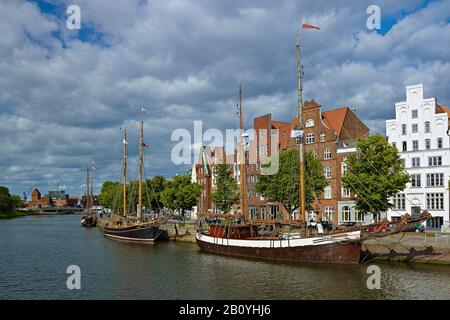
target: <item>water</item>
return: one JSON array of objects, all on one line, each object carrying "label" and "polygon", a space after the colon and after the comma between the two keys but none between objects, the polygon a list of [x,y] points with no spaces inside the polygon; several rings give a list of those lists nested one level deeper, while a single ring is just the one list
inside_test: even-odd
[{"label": "water", "polygon": [[[128,244],[104,238],[99,228],[87,229],[80,227],[78,215],[59,216],[27,217],[0,221],[0,299],[290,299],[450,299],[450,266],[376,263],[382,270],[381,290],[369,290],[366,285],[368,265],[347,266],[329,265],[285,264],[233,258],[201,253],[195,244],[167,242],[153,245]],[[69,265],[78,265],[81,269],[81,290],[68,290],[66,284],[67,277],[66,270]]]}]

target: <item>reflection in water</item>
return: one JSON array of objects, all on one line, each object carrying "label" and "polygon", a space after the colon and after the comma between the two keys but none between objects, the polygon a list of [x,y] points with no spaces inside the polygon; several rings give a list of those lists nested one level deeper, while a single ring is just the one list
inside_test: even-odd
[{"label": "reflection in water", "polygon": [[[51,216],[47,217],[29,217],[0,221],[0,298],[39,299],[235,299],[450,299],[450,267],[444,266],[396,264],[378,263],[382,272],[381,290],[370,290],[365,286],[368,275],[366,271],[367,265],[350,266],[272,263],[263,261],[233,258],[200,253],[196,245],[170,242],[146,245],[124,243],[104,238],[99,229],[88,229],[79,227],[79,216]],[[71,263],[81,267],[81,290],[68,290],[66,286],[66,269]]]}]

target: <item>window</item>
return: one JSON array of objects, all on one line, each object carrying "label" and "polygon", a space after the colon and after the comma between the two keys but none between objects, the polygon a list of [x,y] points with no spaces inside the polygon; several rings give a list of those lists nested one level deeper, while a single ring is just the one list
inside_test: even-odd
[{"label": "window", "polygon": [[322,132],[320,134],[320,142],[325,142],[326,141],[325,134],[326,133]]},{"label": "window", "polygon": [[405,168],[406,168],[405,159],[400,159],[402,167]]},{"label": "window", "polygon": [[418,110],[412,110],[412,117],[413,119],[417,119],[418,117]]},{"label": "window", "polygon": [[332,187],[330,186],[326,186],[324,189],[324,199],[332,199]]},{"label": "window", "polygon": [[425,133],[430,133],[430,122],[426,121],[428,122],[425,122]]},{"label": "window", "polygon": [[329,148],[325,148],[324,153],[324,160],[328,160],[332,158],[331,150]]},{"label": "window", "polygon": [[362,222],[363,220],[364,222],[364,215],[363,213],[356,210],[355,211],[356,221]]},{"label": "window", "polygon": [[412,127],[412,133],[417,133],[418,131],[418,124],[413,124]]},{"label": "window", "polygon": [[440,156],[432,156],[434,157],[429,157],[428,160],[429,163],[427,164],[430,166],[441,166],[442,164],[442,157]]},{"label": "window", "polygon": [[414,187],[421,187],[421,175],[419,174],[412,174],[411,177],[411,186]]},{"label": "window", "polygon": [[394,196],[393,195],[392,201],[393,199],[393,209],[396,210],[405,210],[406,204],[406,199],[405,194],[398,194]]},{"label": "window", "polygon": [[345,175],[347,173],[348,169],[348,165],[346,163],[342,163],[341,166],[341,171],[342,175]]},{"label": "window", "polygon": [[444,174],[442,173],[435,173],[433,174],[428,174],[426,175],[427,179],[427,187],[440,187],[444,186]]},{"label": "window", "polygon": [[404,124],[402,126],[402,135],[406,135],[407,133],[407,126],[408,125]]},{"label": "window", "polygon": [[342,221],[350,221],[351,219],[351,210],[349,206],[343,206],[342,209]]},{"label": "window", "polygon": [[414,151],[418,150],[419,146],[418,140],[413,140],[413,149]]},{"label": "window", "polygon": [[312,152],[313,157],[316,159],[317,158],[317,154],[315,150]]},{"label": "window", "polygon": [[442,149],[443,147],[443,140],[442,138],[438,138],[437,141],[437,147],[438,149]]},{"label": "window", "polygon": [[331,179],[332,177],[332,170],[330,166],[325,166],[324,169],[324,175],[326,179]]},{"label": "window", "polygon": [[420,159],[419,157],[416,157],[412,158],[412,167],[420,167]]},{"label": "window", "polygon": [[425,139],[425,149],[428,150],[431,148],[431,140],[429,139]]},{"label": "window", "polygon": [[392,146],[395,147],[396,147],[396,142],[392,142]]},{"label": "window", "polygon": [[351,197],[351,193],[349,189],[347,188],[342,188],[341,193],[343,198],[349,198]]},{"label": "window", "polygon": [[344,155],[343,157],[343,161],[347,161],[347,155]]},{"label": "window", "polygon": [[324,209],[324,220],[328,222],[332,222],[333,220],[334,210],[332,206],[325,206]]},{"label": "window", "polygon": [[301,137],[296,137],[296,143],[298,146],[301,142]]},{"label": "window", "polygon": [[314,120],[315,119],[308,119],[305,124],[305,125],[308,129],[308,127],[313,127],[315,125]]},{"label": "window", "polygon": [[444,194],[442,193],[427,193],[426,196],[427,205],[427,209],[432,210],[444,210]]},{"label": "window", "polygon": [[404,141],[402,143],[402,151],[407,151],[407,143],[408,142]]},{"label": "window", "polygon": [[306,136],[306,144],[310,144],[314,143],[315,138],[313,133],[308,133]]}]

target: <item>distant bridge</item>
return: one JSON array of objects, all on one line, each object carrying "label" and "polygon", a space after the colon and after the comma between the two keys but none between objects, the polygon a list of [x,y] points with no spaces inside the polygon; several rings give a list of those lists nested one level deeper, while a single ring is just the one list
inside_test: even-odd
[{"label": "distant bridge", "polygon": [[39,211],[40,214],[67,214],[82,213],[84,210],[84,208],[74,207],[43,207],[45,208],[40,208]]}]

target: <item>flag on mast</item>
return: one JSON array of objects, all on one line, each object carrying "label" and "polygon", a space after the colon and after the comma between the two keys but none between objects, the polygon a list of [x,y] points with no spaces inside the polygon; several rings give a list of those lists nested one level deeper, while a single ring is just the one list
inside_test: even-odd
[{"label": "flag on mast", "polygon": [[303,20],[302,23],[302,29],[315,29],[320,30],[320,27],[315,26]]}]

